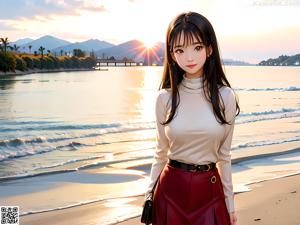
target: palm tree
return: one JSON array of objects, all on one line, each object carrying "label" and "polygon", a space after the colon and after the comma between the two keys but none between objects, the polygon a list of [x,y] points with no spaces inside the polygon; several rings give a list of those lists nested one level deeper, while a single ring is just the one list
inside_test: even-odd
[{"label": "palm tree", "polygon": [[39,46],[41,47],[38,49],[41,53],[43,59],[43,53],[45,49],[43,46]]},{"label": "palm tree", "polygon": [[47,50],[48,55],[47,53],[48,57],[49,56],[51,52],[50,50]]},{"label": "palm tree", "polygon": [[29,49],[30,54],[31,53],[32,45],[29,45],[28,47]]},{"label": "palm tree", "polygon": [[5,38],[1,38],[1,41],[3,44],[4,53],[6,54],[9,42],[7,37]]},{"label": "palm tree", "polygon": [[63,56],[63,52],[64,52],[62,48],[60,51],[60,55]]},{"label": "palm tree", "polygon": [[21,46],[17,46],[15,43],[12,48],[13,51],[18,52],[18,51],[20,47]]}]

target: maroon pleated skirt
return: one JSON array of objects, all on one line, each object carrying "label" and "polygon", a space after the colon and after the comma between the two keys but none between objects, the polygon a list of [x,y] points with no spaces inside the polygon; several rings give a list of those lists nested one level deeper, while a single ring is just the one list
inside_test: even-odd
[{"label": "maroon pleated skirt", "polygon": [[230,225],[230,217],[226,207],[225,198],[222,184],[217,167],[207,172],[191,172],[178,168],[173,167],[168,164],[164,168],[159,178],[153,197],[153,221],[152,225]]}]

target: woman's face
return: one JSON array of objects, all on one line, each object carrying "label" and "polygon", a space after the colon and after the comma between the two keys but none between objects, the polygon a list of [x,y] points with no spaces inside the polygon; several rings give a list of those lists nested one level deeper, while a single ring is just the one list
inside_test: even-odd
[{"label": "woman's face", "polygon": [[183,46],[184,40],[183,32],[181,32],[181,36],[178,41],[177,41],[173,47],[173,51],[171,54],[174,61],[178,64],[180,68],[184,70],[188,76],[193,77],[198,77],[203,75],[203,67],[205,63],[206,59],[211,53],[211,48],[207,48],[202,42],[200,38],[200,43],[193,35],[193,42],[188,44],[187,46]]}]

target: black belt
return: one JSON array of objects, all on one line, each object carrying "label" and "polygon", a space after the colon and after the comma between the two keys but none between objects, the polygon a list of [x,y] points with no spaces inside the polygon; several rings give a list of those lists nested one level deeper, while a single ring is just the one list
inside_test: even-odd
[{"label": "black belt", "polygon": [[203,165],[189,164],[181,162],[175,160],[169,159],[169,160],[168,164],[173,167],[184,169],[191,172],[202,171],[209,171],[216,167],[216,163],[204,164]]}]

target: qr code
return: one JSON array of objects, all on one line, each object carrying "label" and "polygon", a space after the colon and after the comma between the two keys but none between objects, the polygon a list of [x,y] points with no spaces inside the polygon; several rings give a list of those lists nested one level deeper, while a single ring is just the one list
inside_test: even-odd
[{"label": "qr code", "polygon": [[0,224],[3,225],[19,225],[19,207],[17,206],[0,206],[1,207]]}]

